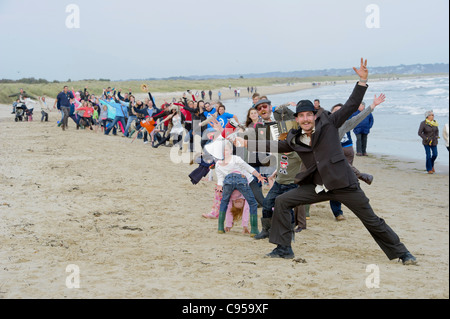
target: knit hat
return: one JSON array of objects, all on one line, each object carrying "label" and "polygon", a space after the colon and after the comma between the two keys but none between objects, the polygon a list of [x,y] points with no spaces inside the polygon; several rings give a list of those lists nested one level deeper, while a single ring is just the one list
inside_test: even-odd
[{"label": "knit hat", "polygon": [[425,114],[425,118],[426,118],[431,115],[434,114],[433,110],[428,110],[430,111],[426,111]]}]

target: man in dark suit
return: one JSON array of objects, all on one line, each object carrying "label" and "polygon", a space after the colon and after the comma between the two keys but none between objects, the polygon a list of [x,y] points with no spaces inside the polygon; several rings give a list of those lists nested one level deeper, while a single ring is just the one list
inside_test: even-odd
[{"label": "man in dark suit", "polygon": [[[360,187],[356,176],[346,159],[341,146],[338,132],[338,128],[354,113],[359,106],[367,89],[367,80],[368,76],[367,61],[361,60],[360,69],[352,68],[360,78],[348,100],[342,108],[334,113],[323,111],[319,116],[312,102],[308,100],[301,100],[297,105],[295,116],[300,128],[296,130],[291,130],[285,140],[276,142],[271,141],[265,146],[272,151],[283,152],[297,151],[305,167],[296,177],[296,182],[301,186],[281,195],[276,198],[269,241],[278,246],[266,256],[276,258],[294,258],[294,253],[291,247],[292,234],[290,210],[297,206],[332,200],[339,201],[348,207],[359,218],[389,259],[400,258],[404,264],[416,264],[416,259],[400,241],[399,237],[382,219],[375,215],[364,192]],[[236,142],[247,144],[243,139],[236,138]]]}]

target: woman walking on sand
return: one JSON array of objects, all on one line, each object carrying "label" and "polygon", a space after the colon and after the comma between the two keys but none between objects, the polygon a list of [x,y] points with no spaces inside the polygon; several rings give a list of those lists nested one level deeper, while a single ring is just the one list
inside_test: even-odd
[{"label": "woman walking on sand", "polygon": [[438,124],[436,120],[434,120],[434,114],[432,110],[425,112],[426,119],[420,123],[418,134],[422,139],[422,143],[425,149],[426,157],[426,169],[429,175],[435,173],[434,163],[438,155],[437,147],[439,136],[439,131]]}]

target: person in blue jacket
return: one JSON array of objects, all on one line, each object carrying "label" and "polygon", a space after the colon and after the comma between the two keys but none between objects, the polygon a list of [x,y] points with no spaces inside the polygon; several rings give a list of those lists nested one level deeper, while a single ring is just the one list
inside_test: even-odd
[{"label": "person in blue jacket", "polygon": [[[356,156],[367,156],[367,144],[368,134],[369,134],[374,122],[374,118],[372,114],[370,114],[354,128],[353,132],[356,137]],[[356,112],[351,117],[358,115],[365,108],[365,104],[363,101],[360,106]]]},{"label": "person in blue jacket", "polygon": [[[112,99],[108,100],[103,100],[101,99],[99,100],[101,104],[105,105],[105,104],[115,109],[115,117],[112,124],[106,129],[104,133],[105,135],[109,135],[110,131],[114,128],[117,123],[120,123],[122,132],[125,133],[126,121],[125,123],[126,110],[127,108],[125,107],[120,103]],[[115,130],[114,130],[112,135],[116,135]]]}]

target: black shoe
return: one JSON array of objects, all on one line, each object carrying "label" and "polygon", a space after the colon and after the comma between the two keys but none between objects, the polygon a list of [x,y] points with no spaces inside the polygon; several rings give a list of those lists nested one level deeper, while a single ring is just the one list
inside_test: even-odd
[{"label": "black shoe", "polygon": [[372,175],[363,173],[359,178],[359,179],[363,181],[369,185],[371,185],[373,180],[373,176]]},{"label": "black shoe", "polygon": [[297,225],[297,229],[296,227],[294,231],[297,233],[302,231],[304,229],[302,227],[298,226]]},{"label": "black shoe", "polygon": [[262,229],[260,233],[254,236],[254,240],[255,238],[256,240],[268,238],[270,234],[268,230],[264,229]]},{"label": "black shoe", "polygon": [[292,246],[287,246],[277,245],[277,247],[270,253],[265,256],[273,258],[278,258],[291,259],[295,257],[294,253],[291,247]]},{"label": "black shoe", "polygon": [[399,257],[402,261],[403,265],[416,265],[418,264],[416,258],[409,252],[407,252],[400,257]]}]

